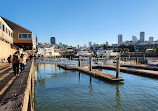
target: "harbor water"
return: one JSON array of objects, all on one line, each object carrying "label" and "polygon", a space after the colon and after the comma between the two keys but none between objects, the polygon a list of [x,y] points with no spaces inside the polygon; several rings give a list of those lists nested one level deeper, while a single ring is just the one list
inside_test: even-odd
[{"label": "harbor water", "polygon": [[[158,110],[158,80],[150,78],[129,74],[119,72],[121,77],[125,78],[124,82],[114,83],[97,79],[86,74],[77,72],[78,71],[72,71],[60,69],[57,65],[53,64],[35,64],[35,110],[42,111],[154,111]],[[115,71],[108,70],[96,69],[105,72],[115,75]]]}]

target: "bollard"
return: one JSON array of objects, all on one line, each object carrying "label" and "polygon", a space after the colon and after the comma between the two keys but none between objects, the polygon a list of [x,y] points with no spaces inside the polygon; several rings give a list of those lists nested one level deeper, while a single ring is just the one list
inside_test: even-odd
[{"label": "bollard", "polygon": [[119,78],[120,66],[120,56],[117,57],[116,70],[116,78]]},{"label": "bollard", "polygon": [[92,71],[92,57],[90,55],[89,60],[90,67],[89,65],[89,71]]}]

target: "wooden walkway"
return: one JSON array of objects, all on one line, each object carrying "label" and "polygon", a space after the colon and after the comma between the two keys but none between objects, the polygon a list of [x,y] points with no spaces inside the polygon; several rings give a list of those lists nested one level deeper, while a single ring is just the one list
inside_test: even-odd
[{"label": "wooden walkway", "polygon": [[[145,66],[140,66],[142,67],[138,66],[133,67],[135,66],[131,67],[120,67],[120,72],[122,72],[138,75],[145,76],[149,77],[158,78],[158,71],[152,70],[152,67],[149,71],[149,68],[145,69],[144,70]],[[94,69],[98,69],[99,68],[103,69],[116,70],[116,66],[114,65],[104,65],[102,66],[97,65],[93,66]]]},{"label": "wooden walkway", "polygon": [[10,88],[16,77],[16,75],[15,77],[12,70],[8,65],[8,63],[0,63],[0,103],[1,101],[5,95],[9,88]]},{"label": "wooden walkway", "polygon": [[106,73],[94,70],[90,71],[89,72],[89,68],[81,67],[75,67],[64,65],[59,65],[57,66],[67,70],[74,70],[86,73],[95,77],[100,77],[98,78],[106,79],[112,81],[122,81],[125,79],[120,77],[118,78],[116,78],[116,76]]}]

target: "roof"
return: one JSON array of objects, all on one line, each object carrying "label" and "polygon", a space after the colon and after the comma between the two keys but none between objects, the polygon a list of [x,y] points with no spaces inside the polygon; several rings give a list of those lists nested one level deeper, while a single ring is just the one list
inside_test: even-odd
[{"label": "roof", "polygon": [[13,30],[18,27],[22,28],[30,32],[31,33],[33,32],[29,30],[11,21],[3,17],[1,17],[9,26],[12,30]]}]

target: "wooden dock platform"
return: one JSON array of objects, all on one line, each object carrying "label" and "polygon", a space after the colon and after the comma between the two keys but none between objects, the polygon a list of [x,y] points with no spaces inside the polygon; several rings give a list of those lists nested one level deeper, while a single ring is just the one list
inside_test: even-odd
[{"label": "wooden dock platform", "polygon": [[89,71],[89,68],[81,67],[75,67],[64,65],[58,65],[58,67],[60,67],[66,70],[73,70],[82,72],[86,73],[95,77],[97,77],[108,80],[113,81],[122,81],[125,79],[120,77],[118,78],[116,78],[116,76],[106,73],[98,71],[92,70],[93,71]]},{"label": "wooden dock platform", "polygon": [[[122,67],[124,66],[120,67],[120,72],[130,73],[131,74],[144,76],[158,78],[158,71],[153,70],[152,71],[150,67],[150,71],[148,67],[147,69],[147,66],[145,70],[145,66],[137,66],[133,67],[135,66],[131,67]],[[98,69],[99,68],[103,69],[116,70],[116,66],[114,65],[105,65],[99,66],[101,65],[97,65],[93,66],[94,69]]]},{"label": "wooden dock platform", "polygon": [[139,65],[121,65],[121,67],[124,67],[135,68],[149,70],[158,71],[158,66],[154,66],[144,65],[140,64],[142,65],[137,64]]}]

